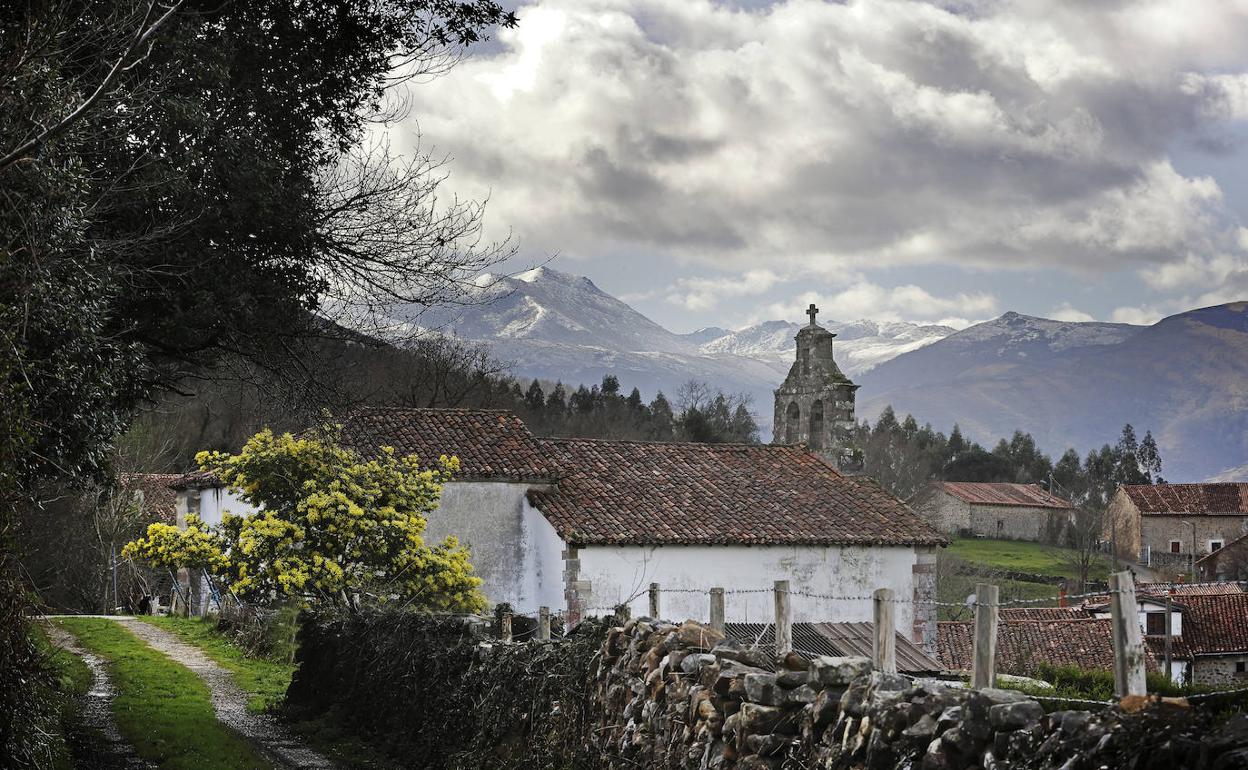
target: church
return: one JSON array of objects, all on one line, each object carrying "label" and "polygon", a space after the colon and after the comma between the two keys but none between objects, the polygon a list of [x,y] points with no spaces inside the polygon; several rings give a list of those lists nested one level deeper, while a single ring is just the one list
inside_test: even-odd
[{"label": "church", "polygon": [[[662,616],[708,620],[711,588],[724,588],[727,622],[766,623],[774,617],[773,581],[789,580],[794,622],[871,621],[873,590],[890,587],[898,598],[896,622],[918,644],[935,649],[935,550],[948,541],[873,480],[839,471],[852,432],[854,388],[832,360],[832,334],[816,324],[813,305],[810,324],[799,331],[797,361],[776,395],[776,442],[770,445],[672,443],[535,437],[515,414],[492,410],[369,408],[343,418],[342,442],[366,457],[384,446],[431,461],[443,454],[460,458],[460,474],[444,487],[439,508],[430,515],[425,538],[432,542],[453,534],[466,545],[488,601],[509,603],[520,614],[548,607],[571,623],[625,604],[636,616],[648,613],[648,587],[659,584]],[[180,520],[193,511],[212,524],[225,509],[245,514],[247,504],[200,473],[181,482],[176,509]]]}]

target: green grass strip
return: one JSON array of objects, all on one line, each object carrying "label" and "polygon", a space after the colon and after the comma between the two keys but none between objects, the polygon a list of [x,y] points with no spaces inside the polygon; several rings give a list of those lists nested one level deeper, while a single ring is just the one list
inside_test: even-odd
[{"label": "green grass strip", "polygon": [[[993,568],[1057,577],[1073,577],[1077,570],[1075,564],[1077,553],[1073,550],[1040,543],[972,538],[955,539],[946,552],[978,567]],[[1109,571],[1109,559],[1098,555],[1093,558],[1090,580],[1104,581]]]},{"label": "green grass strip", "polygon": [[197,618],[142,616],[142,620],[176,635],[183,641],[199,648],[212,660],[232,673],[235,683],[251,696],[247,708],[254,713],[262,713],[277,705],[284,698],[295,668],[294,664],[249,656],[218,629],[215,621]]},{"label": "green grass strip", "polygon": [[246,740],[217,720],[212,707],[208,687],[193,672],[151,648],[115,621],[96,618],[66,618],[58,621],[79,639],[82,645],[105,660],[117,691],[113,709],[121,734],[133,745],[140,756],[172,770],[247,770],[272,767]]}]

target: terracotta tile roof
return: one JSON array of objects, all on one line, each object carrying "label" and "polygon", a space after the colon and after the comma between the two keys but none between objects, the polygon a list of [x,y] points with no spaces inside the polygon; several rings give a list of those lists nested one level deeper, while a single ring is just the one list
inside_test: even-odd
[{"label": "terracotta tile roof", "polygon": [[844,476],[814,455],[797,447],[770,445],[667,443],[542,438],[539,442],[562,472],[557,489],[529,492],[530,501],[543,512],[561,536],[571,544],[835,544],[938,545],[948,541],[870,478]]},{"label": "terracotta tile roof", "polygon": [[1091,613],[1082,607],[1004,607],[999,609],[999,621],[1045,621],[1068,620],[1093,617]]},{"label": "terracotta tile roof", "polygon": [[142,495],[142,510],[149,521],[173,524],[176,520],[175,509],[176,492],[173,485],[182,478],[179,474],[131,473],[121,473],[119,477],[119,486],[122,494],[133,494],[138,493]]},{"label": "terracotta tile roof", "polygon": [[[998,673],[1036,677],[1038,664],[1071,665],[1086,669],[1113,670],[1114,664],[1111,624],[1109,619],[1081,618],[1049,621],[1015,621],[999,623],[996,657]],[[971,670],[973,654],[973,622],[939,622],[938,627],[938,657],[948,668],[956,670]],[[1157,670],[1156,661],[1146,657],[1147,670]]]},{"label": "terracotta tile roof", "polygon": [[[821,623],[795,622],[791,627],[794,650],[808,658],[818,655],[872,657],[873,624],[868,622],[841,622]],[[944,668],[940,662],[926,653],[901,633],[896,633],[896,657],[899,671],[915,674],[940,672]],[[774,649],[774,625],[759,623],[730,623],[725,624],[725,632],[728,637],[745,643]]]},{"label": "terracotta tile roof", "polygon": [[1222,548],[1217,549],[1206,555],[1196,560],[1195,565],[1199,569],[1202,564],[1209,564],[1217,561],[1219,555],[1229,552],[1233,552],[1242,547],[1248,546],[1248,534],[1244,534],[1225,543]]},{"label": "terracotta tile roof", "polygon": [[498,410],[371,408],[354,412],[342,420],[342,444],[366,456],[373,456],[381,446],[391,446],[400,454],[415,454],[432,468],[442,454],[458,457],[461,468],[457,478],[465,480],[502,480],[535,481],[553,480],[555,473],[544,452],[522,421],[510,412]]},{"label": "terracotta tile roof", "polygon": [[1153,584],[1147,583],[1140,583],[1136,585],[1137,595],[1159,596],[1163,597],[1168,592],[1176,596],[1202,596],[1245,593],[1244,584],[1233,582],[1214,583],[1209,583],[1178,584],[1172,583]]},{"label": "terracotta tile roof", "polygon": [[1035,484],[960,482],[932,481],[932,487],[972,504],[1035,507],[1065,509],[1073,508],[1072,503],[1049,492]]},{"label": "terracotta tile roof", "polygon": [[207,471],[194,471],[177,475],[170,485],[174,490],[189,489],[203,489],[221,486],[221,482],[214,473]]},{"label": "terracotta tile roof", "polygon": [[1182,513],[1210,515],[1248,515],[1248,483],[1206,483],[1193,484],[1122,485],[1121,489],[1142,514],[1173,514]]},{"label": "terracotta tile roof", "polygon": [[1200,655],[1212,655],[1232,653],[1248,654],[1248,593],[1188,596],[1184,599],[1182,617],[1182,644],[1185,654]]}]

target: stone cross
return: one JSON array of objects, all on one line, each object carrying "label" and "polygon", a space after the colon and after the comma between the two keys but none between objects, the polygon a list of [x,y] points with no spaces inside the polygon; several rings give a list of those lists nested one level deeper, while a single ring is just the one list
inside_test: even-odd
[{"label": "stone cross", "polygon": [[814,303],[811,303],[807,309],[806,313],[810,318],[810,325],[816,325],[815,319],[817,314],[819,310]]}]

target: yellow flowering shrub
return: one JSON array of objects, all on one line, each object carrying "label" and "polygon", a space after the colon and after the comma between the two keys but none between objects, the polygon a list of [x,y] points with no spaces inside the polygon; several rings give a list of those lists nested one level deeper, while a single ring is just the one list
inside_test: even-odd
[{"label": "yellow flowering shrub", "polygon": [[423,537],[427,514],[437,507],[443,485],[459,467],[456,458],[441,457],[438,470],[422,469],[416,456],[397,456],[392,448],[382,448],[376,458],[366,459],[337,444],[337,426],[324,426],[305,439],[265,430],[252,437],[237,456],[219,452],[200,452],[196,459],[202,470],[211,471],[258,511],[245,516],[225,515],[221,524],[207,533],[200,523],[181,532],[167,525],[152,525],[146,537],[127,545],[127,553],[152,562],[182,566],[204,566],[241,598],[260,601],[286,596],[353,605],[363,601],[400,601],[413,607],[474,612],[486,605],[465,549],[453,538],[428,546]]}]

